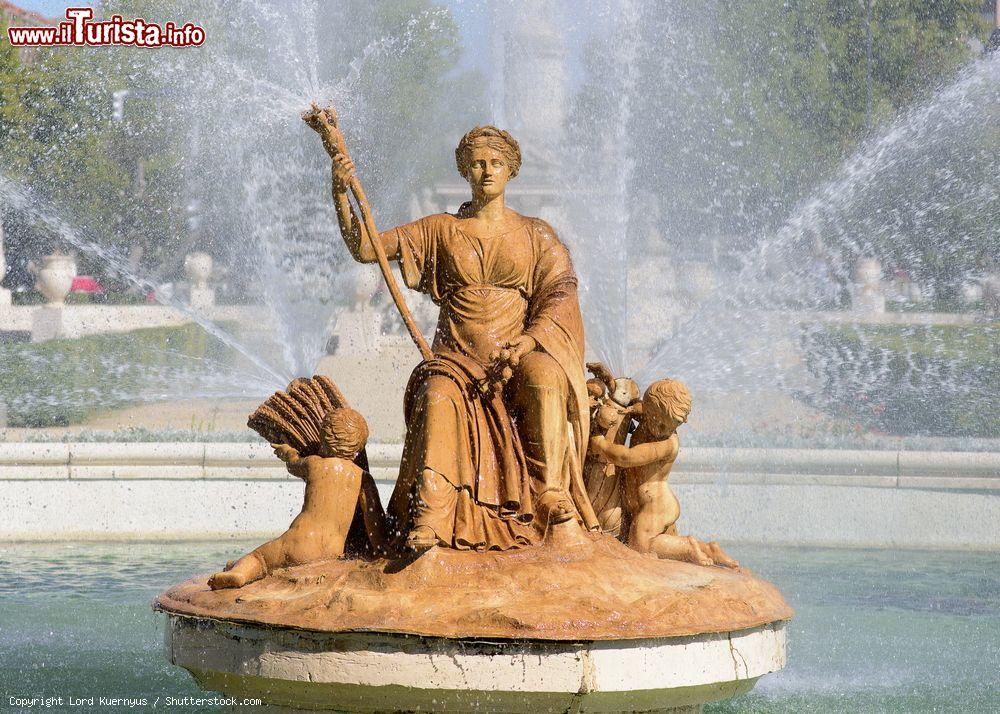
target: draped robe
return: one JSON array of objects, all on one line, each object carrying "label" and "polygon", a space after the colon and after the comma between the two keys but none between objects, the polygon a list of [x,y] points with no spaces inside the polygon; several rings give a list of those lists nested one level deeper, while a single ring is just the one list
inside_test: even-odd
[{"label": "draped robe", "polygon": [[387,511],[397,530],[405,534],[412,522],[411,504],[425,468],[438,474],[459,492],[454,515],[453,548],[504,549],[537,543],[546,525],[534,517],[534,498],[543,487],[532,479],[510,409],[511,395],[498,389],[484,390],[490,353],[524,333],[535,339],[541,351],[552,357],[568,382],[567,421],[556,427],[568,431],[562,482],[584,527],[591,529],[599,527],[581,478],[590,421],[584,371],[584,336],[575,275],[568,252],[547,222],[523,216],[516,227],[501,234],[484,238],[466,233],[455,215],[438,213],[392,230],[396,242],[402,275],[408,287],[428,294],[441,309],[432,347],[434,358],[421,363],[413,372],[404,399],[407,433],[400,473]]}]

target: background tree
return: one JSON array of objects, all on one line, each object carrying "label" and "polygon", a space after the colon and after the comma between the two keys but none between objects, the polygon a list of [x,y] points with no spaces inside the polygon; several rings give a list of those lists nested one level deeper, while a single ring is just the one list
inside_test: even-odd
[{"label": "background tree", "polygon": [[[705,256],[721,243],[726,251],[745,251],[778,228],[793,209],[867,139],[908,107],[920,102],[953,78],[958,67],[974,56],[969,41],[988,32],[978,0],[860,2],[856,0],[800,0],[791,4],[753,0],[721,9],[680,2],[641,4],[635,26],[622,28],[616,40],[594,42],[587,55],[588,76],[575,107],[574,124],[584,127],[607,112],[622,86],[634,86],[630,119],[636,192],[654,197],[664,247],[674,255]],[[883,236],[881,253],[919,264],[921,260],[899,233]],[[953,244],[944,221],[915,240],[926,244],[926,254]],[[635,60],[624,66],[622,46],[636,45]],[[829,225],[821,240],[843,241]],[[906,184],[895,184],[896,197],[907,196]],[[869,205],[846,219],[859,222]],[[951,195],[966,183],[951,181]],[[985,154],[977,153],[978,166],[982,169]]]},{"label": "background tree", "polygon": [[[460,49],[459,34],[447,10],[428,0],[381,0],[377,2],[254,4],[242,2],[211,3],[189,0],[111,0],[102,7],[105,15],[195,22],[204,26],[211,41],[199,49],[69,48],[40,49],[34,65],[22,65],[6,42],[0,42],[0,165],[121,260],[141,260],[140,273],[157,282],[179,276],[185,253],[204,248],[216,255],[237,293],[248,278],[246,242],[262,238],[257,227],[282,211],[284,238],[331,245],[335,228],[325,178],[330,171],[312,135],[297,118],[310,100],[334,100],[345,115],[345,124],[370,196],[377,200],[383,222],[404,216],[410,189],[445,166],[437,144],[464,122],[460,111],[441,116],[450,91],[469,88],[468,77],[456,72]],[[49,249],[54,237],[33,230],[22,251],[36,258]],[[110,278],[106,260],[82,253],[80,269]],[[114,117],[114,92],[126,92],[122,117]]]},{"label": "background tree", "polygon": [[[105,47],[95,48],[58,47],[37,49],[30,64],[0,58],[6,72],[0,102],[0,154],[2,170],[29,187],[36,198],[67,219],[82,233],[98,240],[105,249],[124,258],[133,249],[142,249],[148,257],[169,249],[171,237],[177,234],[174,206],[178,181],[173,158],[175,136],[158,111],[140,111],[132,104],[120,123],[113,120],[113,93],[119,89],[147,84],[155,60],[147,50]],[[72,248],[38,226],[28,226],[14,217],[12,254],[29,254],[35,259],[54,247]],[[105,259],[83,251],[78,256],[78,270],[114,281]],[[5,41],[0,48],[11,49]]]}]

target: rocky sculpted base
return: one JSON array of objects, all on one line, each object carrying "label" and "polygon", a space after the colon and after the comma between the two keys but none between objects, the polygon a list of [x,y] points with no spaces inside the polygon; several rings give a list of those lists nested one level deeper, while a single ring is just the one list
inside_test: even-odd
[{"label": "rocky sculpted base", "polygon": [[573,532],[574,524],[567,524],[565,533],[553,533],[545,546],[505,552],[478,553],[436,548],[408,559],[330,560],[278,571],[240,589],[210,591],[204,575],[175,586],[157,598],[154,607],[173,614],[321,632],[403,633],[443,638],[495,638],[525,640],[582,641],[676,637],[741,630],[792,618],[792,611],[776,588],[747,571],[701,566],[639,554],[608,536]]}]

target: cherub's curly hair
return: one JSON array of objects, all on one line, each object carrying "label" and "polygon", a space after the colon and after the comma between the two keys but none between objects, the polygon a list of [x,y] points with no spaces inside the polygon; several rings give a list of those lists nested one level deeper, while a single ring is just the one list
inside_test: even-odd
[{"label": "cherub's curly hair", "polygon": [[483,141],[491,148],[501,153],[509,165],[511,178],[517,176],[521,163],[521,154],[518,142],[511,134],[492,125],[474,127],[463,136],[455,151],[456,162],[459,173],[464,179],[468,180],[471,161],[471,151],[477,140]]},{"label": "cherub's curly hair", "polygon": [[647,389],[642,400],[644,416],[654,410],[663,414],[678,422],[684,422],[690,413],[692,406],[692,397],[686,386],[677,380],[669,379],[663,379],[652,383]]},{"label": "cherub's curly hair", "polygon": [[333,408],[324,416],[320,429],[320,438],[330,455],[352,459],[364,448],[369,434],[367,424],[363,416],[358,412],[349,408]]}]

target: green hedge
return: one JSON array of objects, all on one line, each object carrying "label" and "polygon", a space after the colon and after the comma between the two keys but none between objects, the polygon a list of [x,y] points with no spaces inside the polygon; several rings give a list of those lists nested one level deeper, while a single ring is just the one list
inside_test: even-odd
[{"label": "green hedge", "polygon": [[1000,324],[957,326],[848,325],[821,323],[804,327],[803,338],[807,366],[821,382],[820,405],[835,414],[855,418],[868,428],[892,434],[991,437],[1000,437]]},{"label": "green hedge", "polygon": [[124,406],[142,401],[141,395],[148,394],[151,387],[169,389],[172,376],[177,378],[178,398],[183,396],[184,384],[181,378],[185,371],[204,370],[207,363],[231,363],[232,355],[225,345],[196,325],[187,325],[179,327],[156,328],[35,343],[0,345],[0,397],[6,402],[9,427],[40,427],[65,426],[81,422],[94,412]]}]

